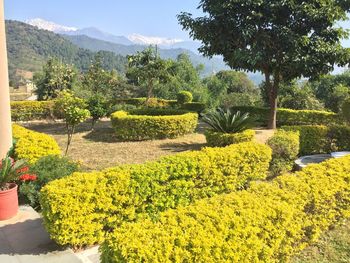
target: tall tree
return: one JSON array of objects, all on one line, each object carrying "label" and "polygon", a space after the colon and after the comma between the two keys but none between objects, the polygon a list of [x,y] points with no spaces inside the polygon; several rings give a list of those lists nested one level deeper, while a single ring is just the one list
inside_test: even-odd
[{"label": "tall tree", "polygon": [[168,81],[170,76],[168,71],[169,63],[168,61],[161,59],[156,49],[151,46],[143,51],[141,52],[137,52],[137,54],[128,56],[128,67],[126,75],[132,84],[144,87],[146,88],[147,96],[147,102],[153,95],[155,86],[159,83],[164,83]]},{"label": "tall tree", "polygon": [[57,59],[51,57],[43,67],[42,71],[34,75],[34,82],[37,88],[36,93],[38,96],[38,100],[46,100],[53,99],[57,97],[59,92],[63,90],[70,90],[76,85],[77,81],[77,71],[75,67],[71,65],[62,63]]},{"label": "tall tree", "polygon": [[178,20],[185,30],[189,30],[191,37],[203,41],[199,51],[208,56],[223,55],[225,61],[231,68],[255,72],[260,70],[264,75],[269,95],[270,115],[268,127],[272,129],[276,128],[277,98],[279,87],[281,83],[290,81],[301,76],[313,78],[333,70],[334,64],[344,65],[348,62],[349,52],[341,46],[340,40],[348,36],[347,32],[338,26],[337,21],[347,19],[346,12],[350,11],[350,2],[346,0],[315,0],[309,1],[299,0],[201,0],[199,6],[206,15],[198,18],[193,18],[191,14],[183,12],[178,16]]},{"label": "tall tree", "polygon": [[248,77],[246,73],[230,70],[223,70],[225,71],[220,71],[214,75],[206,78],[203,81],[207,88],[210,94],[210,98],[209,102],[211,107],[224,106],[224,107],[231,106],[235,106],[242,105],[249,106],[254,105],[261,100],[260,91],[255,85]]},{"label": "tall tree", "polygon": [[204,86],[200,77],[200,73],[202,69],[201,65],[194,67],[189,57],[186,53],[182,53],[177,56],[176,60],[168,60],[169,65],[168,70],[170,76],[168,82],[158,85],[155,91],[155,95],[162,98],[171,99],[177,99],[177,94],[181,91],[188,91],[192,93],[195,101],[199,101],[204,102],[207,98],[207,91]]}]

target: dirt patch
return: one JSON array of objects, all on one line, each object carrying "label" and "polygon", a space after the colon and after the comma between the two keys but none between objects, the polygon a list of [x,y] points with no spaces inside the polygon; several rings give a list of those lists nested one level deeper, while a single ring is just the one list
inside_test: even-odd
[{"label": "dirt patch", "polygon": [[[193,150],[198,150],[205,145],[206,141],[203,134],[196,133],[173,139],[156,140],[136,142],[121,142],[116,140],[114,136],[114,132],[109,121],[104,120],[97,123],[94,131],[90,131],[91,123],[86,123],[79,125],[76,132],[73,136],[73,141],[68,153],[71,158],[82,162],[84,167],[88,170],[97,170],[121,164],[128,164],[141,163],[148,161],[155,160],[162,156],[168,155],[184,151]],[[58,143],[61,149],[65,149],[67,138],[64,124],[59,122],[53,123],[35,122],[29,123],[22,123],[22,125],[36,131],[42,132],[53,136]]]},{"label": "dirt patch", "polygon": [[[202,123],[198,127],[196,133],[173,139],[156,140],[135,142],[120,142],[115,138],[113,129],[109,120],[105,119],[96,124],[94,131],[91,131],[91,123],[84,123],[79,125],[73,137],[73,141],[68,154],[72,159],[82,162],[84,167],[88,170],[97,170],[122,164],[132,164],[155,160],[162,156],[173,154],[180,152],[192,150],[199,150],[206,144],[206,140],[203,134],[205,128]],[[36,122],[22,123],[22,125],[31,129],[51,135],[56,139],[61,149],[65,149],[67,139],[65,127],[64,123],[60,122],[48,122],[38,121]],[[257,139],[260,143],[265,143],[268,138],[274,133],[270,130],[256,129]]]}]

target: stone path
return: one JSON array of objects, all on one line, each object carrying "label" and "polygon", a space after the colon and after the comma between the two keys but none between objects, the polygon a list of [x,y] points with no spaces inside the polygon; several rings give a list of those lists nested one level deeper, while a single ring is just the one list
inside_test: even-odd
[{"label": "stone path", "polygon": [[62,249],[51,240],[50,239],[42,224],[42,220],[39,214],[30,207],[28,206],[21,206],[18,215],[10,220],[0,221],[0,262],[3,263],[73,263],[89,262],[88,261],[84,261],[70,249]]}]

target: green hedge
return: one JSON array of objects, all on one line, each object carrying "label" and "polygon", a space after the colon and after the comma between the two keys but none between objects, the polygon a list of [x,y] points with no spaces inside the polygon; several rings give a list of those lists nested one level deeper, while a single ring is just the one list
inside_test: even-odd
[{"label": "green hedge", "polygon": [[[177,101],[175,100],[168,100],[156,98],[150,98],[147,105],[148,107],[163,108],[171,107],[177,104]],[[114,102],[117,104],[127,104],[136,106],[140,107],[145,106],[147,98],[143,97],[144,98],[133,98],[123,99],[119,99]]]},{"label": "green hedge", "polygon": [[46,228],[53,240],[62,245],[71,245],[76,247],[100,243],[104,238],[105,232],[120,226],[124,222],[134,221],[146,217],[157,218],[159,212],[182,205],[187,205],[199,199],[214,196],[218,194],[231,192],[244,187],[250,180],[263,179],[267,176],[268,165],[271,159],[271,149],[266,145],[255,143],[243,143],[229,146],[225,148],[206,148],[200,151],[187,152],[163,158],[157,161],[139,165],[128,165],[105,170],[101,172],[83,173],[77,173],[65,178],[51,182],[42,189],[41,198],[42,214]]},{"label": "green hedge", "polygon": [[270,166],[270,173],[272,177],[277,176],[284,173],[289,172],[293,169],[294,163],[298,156],[300,149],[300,136],[298,131],[291,131],[279,130],[274,133],[274,135],[267,140],[267,145],[271,147],[272,151],[272,160]]},{"label": "green hedge", "polygon": [[[296,110],[279,108],[277,111],[277,123],[279,126],[284,125],[326,125],[339,123],[343,122],[341,116],[335,113],[331,112],[312,110]],[[256,107],[248,106],[238,106],[231,109],[235,111],[247,112],[256,119],[256,121],[266,125],[269,117],[269,108]]]},{"label": "green hedge", "polygon": [[117,138],[121,140],[130,140],[134,141],[141,140],[161,139],[168,138],[173,138],[184,135],[189,133],[193,133],[197,126],[198,120],[198,113],[189,113],[182,111],[166,109],[165,110],[155,109],[143,109],[141,110],[134,110],[129,113],[124,111],[117,111],[111,115],[111,119],[115,132]]},{"label": "green hedge", "polygon": [[199,113],[203,112],[206,108],[206,105],[204,103],[196,102],[189,102],[191,103],[186,103],[182,104],[180,108],[184,110],[192,111],[195,112]]},{"label": "green hedge", "polygon": [[333,159],[321,164],[312,165],[295,174],[281,176],[270,182],[261,182],[254,184],[247,190],[202,200],[192,205],[164,212],[155,223],[148,219],[133,223],[126,223],[107,237],[101,248],[102,254],[102,263],[131,262],[214,262],[287,262],[290,257],[315,241],[320,235],[341,218],[350,217],[350,156],[340,159]]},{"label": "green hedge", "polygon": [[49,155],[60,155],[61,151],[55,139],[48,135],[30,130],[18,125],[14,124],[12,125],[13,137],[16,141],[15,146],[15,154],[18,159],[23,159],[27,160],[29,164],[33,164],[40,158]]},{"label": "green hedge", "polygon": [[310,154],[329,153],[333,151],[346,151],[350,150],[350,126],[342,125],[322,126],[324,125],[302,125],[300,126],[283,126],[282,129],[290,131],[298,131],[300,134],[300,154],[305,155]]},{"label": "green hedge", "polygon": [[53,110],[54,102],[52,101],[17,101],[15,102],[11,102],[11,116],[13,121],[26,121],[35,120],[48,119],[53,117]]},{"label": "green hedge", "polygon": [[[157,108],[179,108],[184,110],[193,111],[199,113],[205,110],[206,106],[204,103],[198,102],[192,102],[181,104],[180,106],[176,100],[168,100],[156,98],[151,98],[146,106],[152,108],[152,107]],[[145,106],[146,98],[131,98],[127,99],[119,99],[114,102],[117,104],[124,104],[133,105],[139,107],[143,107]]]},{"label": "green hedge", "polygon": [[255,137],[255,131],[253,130],[249,130],[249,129],[239,133],[226,133],[216,132],[209,130],[205,131],[205,135],[206,139],[208,145],[212,147],[221,147],[226,146],[232,144],[246,142],[252,141]]}]

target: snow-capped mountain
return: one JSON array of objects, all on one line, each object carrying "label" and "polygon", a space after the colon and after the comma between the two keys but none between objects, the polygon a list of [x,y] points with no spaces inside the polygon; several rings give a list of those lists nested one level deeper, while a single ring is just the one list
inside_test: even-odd
[{"label": "snow-capped mountain", "polygon": [[24,22],[38,28],[50,31],[57,33],[69,32],[73,32],[78,30],[78,28],[65,26],[57,24],[53,22],[47,21],[43,19],[39,18],[35,18],[33,19],[29,19]]},{"label": "snow-capped mountain", "polygon": [[136,44],[145,45],[152,45],[169,46],[173,45],[177,43],[183,42],[183,40],[179,39],[166,38],[162,37],[146,36],[139,34],[134,33],[134,34],[129,35],[128,38],[131,41]]},{"label": "snow-capped mountain", "polygon": [[[181,43],[184,43],[187,47],[190,41],[184,41],[180,39],[154,36],[145,36],[140,34],[134,33],[127,36],[117,36],[100,30],[100,29],[93,27],[84,28],[80,29],[73,27],[65,26],[57,24],[56,23],[39,18],[35,18],[24,21],[26,23],[35,26],[41,29],[52,31],[59,34],[76,35],[86,35],[86,36],[118,44],[127,45],[157,45],[164,48],[181,48]],[[192,49],[191,49],[193,51],[197,51]],[[197,44],[194,46],[198,46]]]}]

